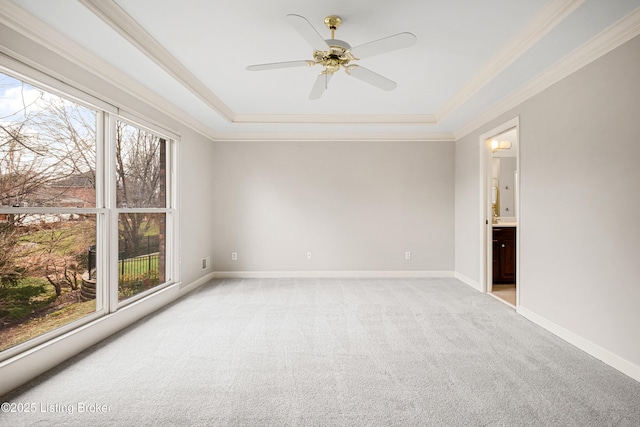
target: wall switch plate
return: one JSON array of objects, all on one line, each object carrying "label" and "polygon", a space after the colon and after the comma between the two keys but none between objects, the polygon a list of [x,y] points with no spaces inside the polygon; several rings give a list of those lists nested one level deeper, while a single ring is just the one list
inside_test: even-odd
[{"label": "wall switch plate", "polygon": [[310,260],[312,259],[312,252],[307,252],[307,259]]},{"label": "wall switch plate", "polygon": [[410,251],[406,251],[405,254],[405,260],[410,260],[411,258],[411,253]]},{"label": "wall switch plate", "polygon": [[233,261],[237,261],[238,257],[238,256],[237,252],[232,252],[231,255],[231,260]]}]

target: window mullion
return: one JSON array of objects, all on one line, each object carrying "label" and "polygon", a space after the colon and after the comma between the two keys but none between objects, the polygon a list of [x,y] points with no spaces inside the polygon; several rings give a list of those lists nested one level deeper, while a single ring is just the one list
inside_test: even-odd
[{"label": "window mullion", "polygon": [[105,268],[106,276],[105,287],[107,288],[105,292],[109,306],[107,311],[116,312],[118,305],[118,217],[118,213],[116,207],[116,193],[117,189],[116,176],[116,116],[109,113],[107,123],[107,132],[105,132],[105,140],[106,142],[104,151],[106,156],[104,177],[105,181],[105,201],[108,212],[107,228],[108,242],[106,246]]},{"label": "window mullion", "polygon": [[180,246],[177,244],[180,240],[178,223],[179,213],[179,205],[178,176],[177,171],[179,155],[179,145],[176,141],[172,141],[167,148],[167,171],[168,175],[167,180],[167,206],[171,208],[171,212],[167,214],[168,218],[167,223],[167,232],[168,242],[173,242],[172,246],[168,244],[167,263],[170,271],[168,273],[174,282],[178,282],[181,280],[180,275],[179,261],[181,256],[180,251]]}]

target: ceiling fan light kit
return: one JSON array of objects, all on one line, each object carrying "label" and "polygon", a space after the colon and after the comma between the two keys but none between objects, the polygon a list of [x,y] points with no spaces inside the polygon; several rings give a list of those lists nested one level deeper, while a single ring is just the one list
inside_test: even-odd
[{"label": "ceiling fan light kit", "polygon": [[324,23],[331,32],[331,38],[324,40],[307,19],[299,15],[290,14],[285,17],[289,22],[314,49],[313,60],[303,60],[261,64],[248,66],[246,70],[255,71],[295,67],[320,65],[324,68],[317,77],[309,97],[311,99],[319,99],[327,88],[331,76],[342,68],[349,75],[383,90],[388,91],[395,89],[397,84],[393,81],[357,64],[351,63],[364,58],[414,45],[416,41],[415,35],[407,32],[401,33],[354,47],[342,40],[335,39],[335,31],[340,27],[342,20],[339,16],[333,15],[328,16],[324,19]]}]

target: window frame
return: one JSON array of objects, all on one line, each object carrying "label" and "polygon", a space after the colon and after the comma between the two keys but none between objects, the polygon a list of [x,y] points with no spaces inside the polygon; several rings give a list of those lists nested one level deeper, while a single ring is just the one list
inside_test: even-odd
[{"label": "window frame", "polygon": [[[95,208],[21,207],[0,207],[0,214],[90,214],[96,216],[96,260],[97,274],[96,311],[57,328],[23,342],[0,352],[0,363],[87,325],[130,304],[145,298],[180,282],[179,255],[178,173],[179,135],[133,113],[124,110],[24,63],[0,53],[0,72],[37,88],[96,111],[96,189]],[[118,119],[166,140],[166,203],[164,208],[125,209],[116,207],[115,148],[115,124]],[[123,301],[118,301],[118,215],[122,212],[164,213],[166,217],[166,242],[165,249],[166,271],[165,282]]]},{"label": "window frame", "polygon": [[[109,115],[109,121],[108,125],[111,144],[109,144],[109,164],[110,178],[107,184],[109,188],[107,202],[111,214],[109,239],[111,243],[109,250],[110,259],[116,261],[110,263],[109,271],[115,285],[110,288],[109,299],[110,312],[114,312],[123,307],[178,282],[176,277],[177,265],[175,261],[177,257],[175,238],[177,201],[176,196],[177,192],[174,186],[177,182],[175,175],[177,154],[176,150],[177,142],[175,138],[168,133],[156,130],[152,125],[148,125],[146,121],[126,113]],[[117,206],[116,158],[115,143],[116,125],[118,121],[125,123],[150,133],[157,137],[165,140],[165,162],[166,174],[165,193],[166,199],[164,208],[125,208]],[[165,247],[165,281],[152,288],[123,300],[119,300],[118,291],[118,218],[121,213],[165,213],[165,230],[167,243]]]}]

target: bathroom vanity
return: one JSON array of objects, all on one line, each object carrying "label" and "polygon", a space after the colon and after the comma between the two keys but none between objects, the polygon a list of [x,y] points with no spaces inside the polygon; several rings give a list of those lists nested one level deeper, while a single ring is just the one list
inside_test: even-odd
[{"label": "bathroom vanity", "polygon": [[516,272],[516,223],[504,223],[502,224],[493,224],[493,283],[498,284],[515,284]]}]

